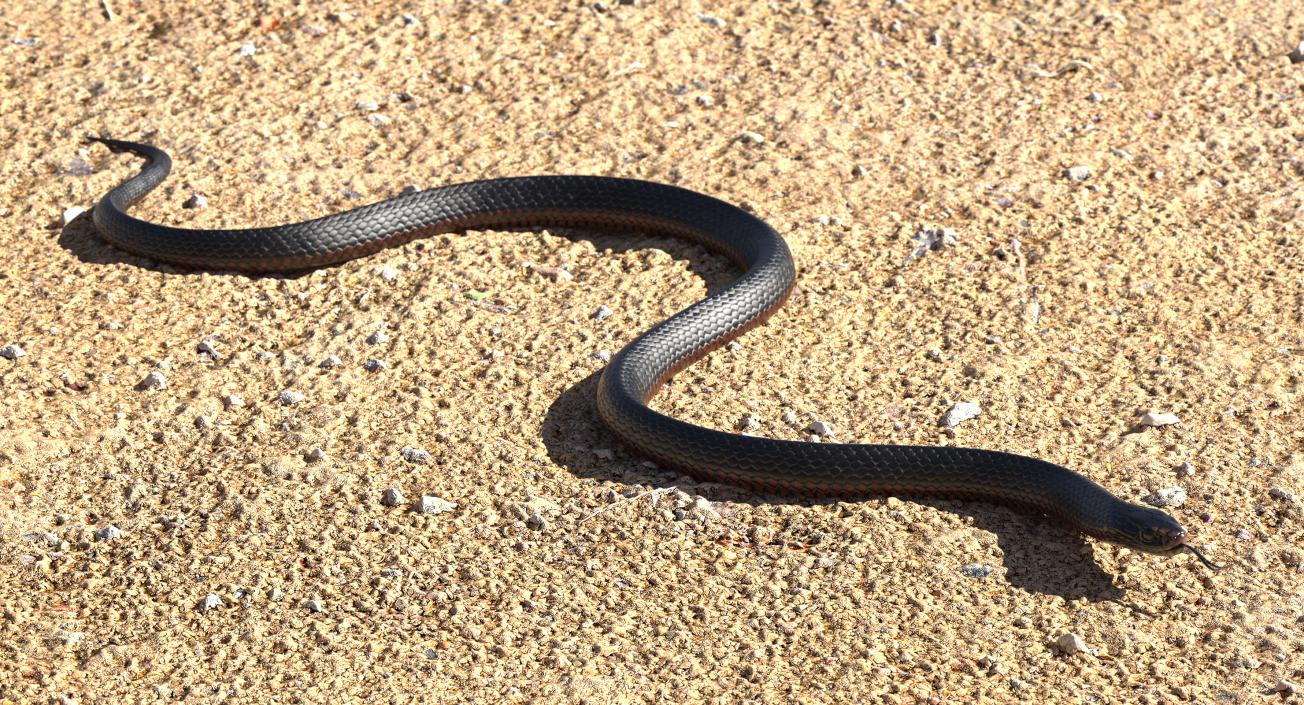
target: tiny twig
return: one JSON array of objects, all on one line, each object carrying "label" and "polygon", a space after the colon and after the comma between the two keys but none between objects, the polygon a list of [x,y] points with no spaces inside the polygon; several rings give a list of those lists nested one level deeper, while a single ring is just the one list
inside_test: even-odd
[{"label": "tiny twig", "polygon": [[678,489],[678,486],[671,486],[671,487],[649,490],[627,499],[623,501],[613,503],[596,511],[584,518],[580,520],[579,525],[594,517],[607,511],[636,501],[645,496],[652,494],[663,493]]}]

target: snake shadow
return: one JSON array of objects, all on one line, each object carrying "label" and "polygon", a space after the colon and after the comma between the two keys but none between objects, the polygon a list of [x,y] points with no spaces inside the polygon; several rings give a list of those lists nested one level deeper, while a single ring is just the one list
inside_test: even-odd
[{"label": "snake shadow", "polygon": [[[995,504],[938,499],[900,498],[961,517],[967,526],[916,541],[907,555],[890,556],[889,547],[871,546],[867,556],[871,578],[909,570],[906,561],[916,561],[926,569],[938,564],[956,570],[972,561],[995,569],[989,577],[972,579],[976,582],[1002,581],[1031,593],[1056,595],[1068,601],[1111,602],[1132,609],[1125,598],[1127,591],[1113,584],[1114,576],[1093,559],[1093,549],[1079,533],[1048,517],[1030,515]],[[646,489],[676,485],[716,501],[751,505],[755,514],[774,513],[777,521],[781,506],[807,507],[831,504],[844,500],[755,493],[714,483],[699,483],[672,470],[658,468],[622,445],[603,425],[594,402],[602,369],[595,370],[551,401],[539,432],[551,462],[585,483],[595,485],[606,481]],[[978,551],[963,544],[986,531],[999,537],[994,545],[983,544]],[[831,534],[821,539],[821,550],[840,550],[839,538]],[[902,539],[919,539],[904,523],[896,527]],[[854,506],[868,502],[878,508],[886,497],[846,501]],[[609,460],[593,451],[611,451]]]}]

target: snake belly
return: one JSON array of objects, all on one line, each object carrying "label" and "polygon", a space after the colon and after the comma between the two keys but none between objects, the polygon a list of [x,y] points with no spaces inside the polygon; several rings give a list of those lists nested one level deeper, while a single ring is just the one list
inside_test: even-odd
[{"label": "snake belly", "polygon": [[727,257],[746,273],[727,287],[654,326],[614,355],[604,369],[597,393],[597,408],[607,428],[632,450],[700,480],[723,483],[759,492],[852,499],[876,495],[946,498],[990,502],[1059,519],[1086,535],[1154,554],[1172,555],[1183,548],[1185,530],[1165,513],[1123,501],[1082,475],[1042,460],[997,451],[951,447],[818,443],[753,437],[700,427],[655,412],[646,403],[671,376],[716,348],[767,320],[786,300],[797,281],[793,258],[783,238],[762,220],[731,204],[679,187],[631,179],[560,175],[499,178],[433,188],[301,223],[252,229],[190,230],[149,223],[127,215],[126,210],[166,178],[172,164],[166,153],[152,146],[92,137],[115,152],[130,152],[147,159],[139,173],[111,190],[94,208],[93,220],[102,236],[125,251],[182,268],[257,273],[290,271],[335,264],[422,237],[471,229],[500,229],[539,225],[631,231],[686,240]]}]

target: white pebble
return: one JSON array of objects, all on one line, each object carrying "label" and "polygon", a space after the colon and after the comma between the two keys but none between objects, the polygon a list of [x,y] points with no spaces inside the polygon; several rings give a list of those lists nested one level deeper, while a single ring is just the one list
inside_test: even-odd
[{"label": "white pebble", "polygon": [[407,503],[407,501],[399,491],[392,487],[385,490],[382,497],[382,503],[387,506],[399,506]]},{"label": "white pebble", "polygon": [[216,594],[210,593],[200,601],[199,607],[201,610],[206,611],[225,606],[220,597]]},{"label": "white pebble", "polygon": [[383,331],[376,331],[367,338],[366,342],[370,344],[384,344],[390,341]]},{"label": "white pebble", "polygon": [[325,451],[319,448],[315,448],[306,453],[305,460],[308,462],[319,462],[325,459],[326,455]]},{"label": "white pebble", "polygon": [[391,282],[398,276],[397,271],[387,265],[379,271],[380,276],[384,281]]},{"label": "white pebble", "polygon": [[278,396],[278,400],[284,405],[288,406],[302,401],[306,399],[305,395],[290,391],[283,391]]},{"label": "white pebble", "polygon": [[323,369],[330,369],[342,366],[344,364],[338,356],[334,355],[330,355],[324,360],[320,362],[318,366]]},{"label": "white pebble", "polygon": [[1141,419],[1140,424],[1144,426],[1152,426],[1156,427],[1180,423],[1179,417],[1171,414],[1161,414],[1147,413]]},{"label": "white pebble", "polygon": [[1179,487],[1171,487],[1158,490],[1148,495],[1141,500],[1146,503],[1158,507],[1173,507],[1180,506],[1187,500],[1187,496],[1184,490]]},{"label": "white pebble", "polygon": [[603,362],[609,362],[611,357],[611,352],[607,350],[600,350],[595,352],[590,355],[590,359],[597,359]]},{"label": "white pebble", "polygon": [[939,425],[950,427],[956,426],[962,422],[979,416],[982,412],[981,408],[976,404],[963,402],[954,404],[939,421]]},{"label": "white pebble", "polygon": [[423,496],[418,505],[418,511],[422,514],[433,515],[456,510],[456,505],[438,497],[430,496]]},{"label": "white pebble", "polygon": [[365,370],[375,372],[373,371],[388,369],[388,365],[383,361],[379,359],[370,359],[363,364]]},{"label": "white pebble", "polygon": [[28,355],[25,351],[16,345],[8,345],[0,349],[0,357],[13,360]]},{"label": "white pebble", "polygon": [[161,372],[155,371],[145,376],[140,383],[140,388],[148,390],[162,390],[167,388],[167,380]]},{"label": "white pebble", "polygon": [[831,427],[823,421],[814,421],[806,426],[805,430],[821,437],[834,437],[834,433]]},{"label": "white pebble", "polygon": [[244,403],[240,397],[235,395],[226,395],[222,400],[225,406],[231,408],[244,407]]},{"label": "white pebble", "polygon": [[1094,655],[1097,653],[1095,649],[1089,649],[1081,637],[1074,633],[1069,632],[1063,635],[1058,639],[1057,643],[1060,649],[1069,655],[1082,652]]},{"label": "white pebble", "polygon": [[1070,167],[1063,172],[1067,179],[1078,181],[1084,181],[1090,179],[1092,175],[1089,168],[1082,166]]},{"label": "white pebble", "polygon": [[62,225],[67,225],[84,212],[84,209],[80,207],[72,207],[62,212]]},{"label": "white pebble", "polygon": [[747,131],[740,132],[740,140],[746,143],[759,144],[765,142],[765,137],[759,133]]},{"label": "white pebble", "polygon": [[316,600],[310,600],[305,603],[305,607],[310,611],[315,613],[319,613],[323,611],[324,607],[320,601]]}]

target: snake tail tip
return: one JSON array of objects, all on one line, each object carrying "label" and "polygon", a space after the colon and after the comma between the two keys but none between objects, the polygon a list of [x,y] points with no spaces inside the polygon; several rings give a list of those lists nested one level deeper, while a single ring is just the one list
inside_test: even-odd
[{"label": "snake tail tip", "polygon": [[1222,566],[1217,566],[1204,557],[1197,549],[1189,544],[1183,544],[1184,547],[1188,549],[1197,556],[1198,559],[1209,569],[1217,571],[1222,569]]}]

